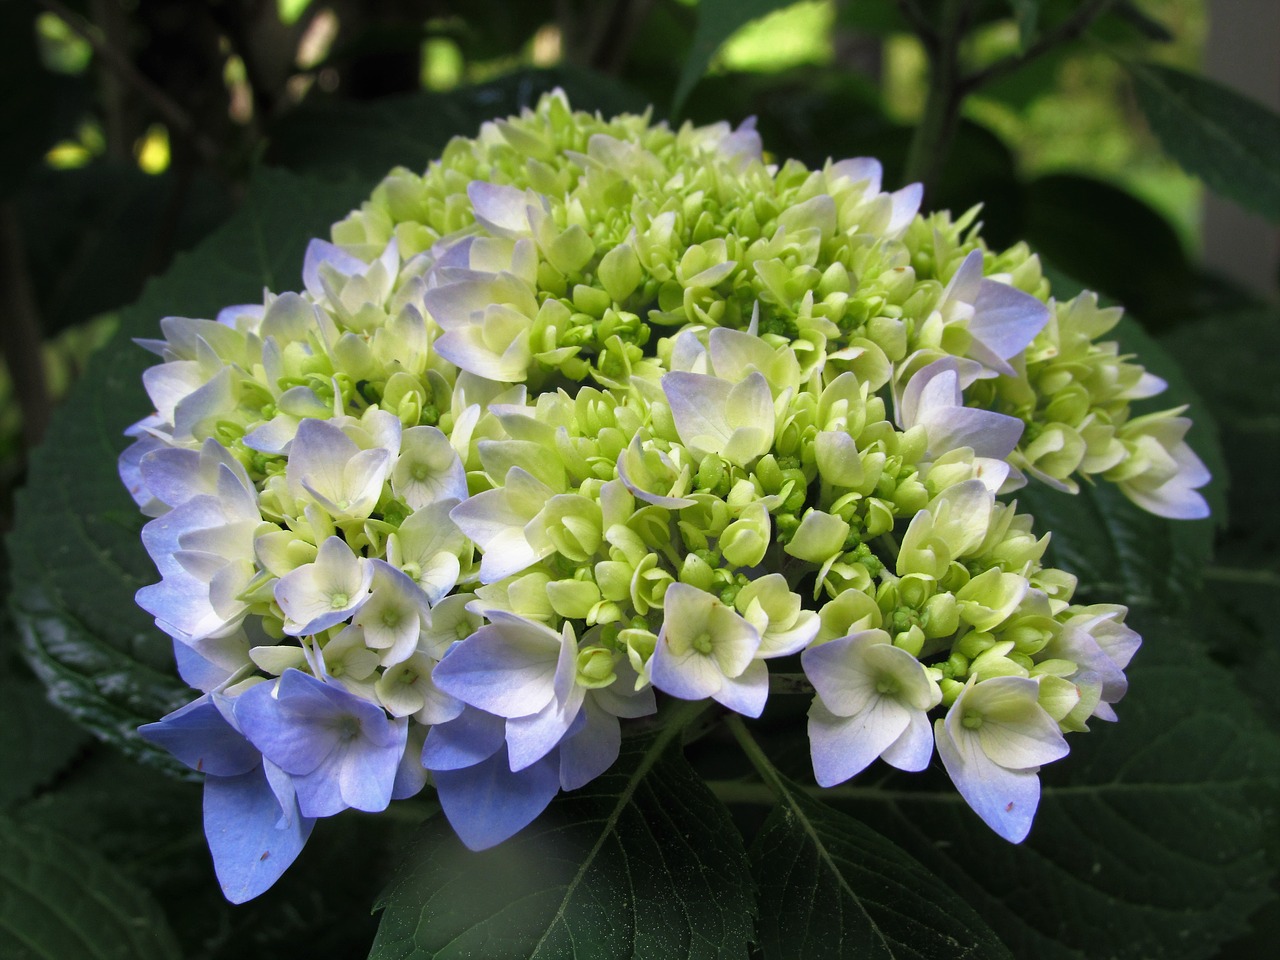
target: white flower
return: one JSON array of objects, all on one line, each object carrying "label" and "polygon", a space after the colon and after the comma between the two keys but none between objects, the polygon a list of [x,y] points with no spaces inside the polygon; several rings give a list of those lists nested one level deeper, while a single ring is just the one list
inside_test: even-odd
[{"label": "white flower", "polygon": [[301,422],[291,448],[285,475],[290,494],[297,498],[313,500],[336,519],[367,518],[378,502],[385,482],[391,470],[396,451],[384,445],[362,450],[337,424],[327,420],[308,419]]},{"label": "white flower", "polygon": [[768,670],[763,661],[755,658],[762,641],[757,629],[710,593],[677,581],[667,588],[663,604],[663,622],[653,655],[648,664],[650,678],[655,687],[680,698],[692,700],[711,698],[744,715],[755,717],[761,715],[768,693]]},{"label": "white flower", "polygon": [[802,653],[802,664],[818,695],[810,708],[808,728],[815,776],[820,786],[832,786],[854,777],[878,757],[901,770],[920,771],[928,765],[933,745],[927,712],[941,700],[941,691],[914,656],[894,646],[883,629],[864,630],[811,648]]},{"label": "white flower", "polygon": [[294,636],[310,635],[337,625],[358,611],[368,598],[374,575],[374,565],[367,559],[356,556],[341,538],[332,535],[321,544],[315,562],[302,565],[280,579],[275,585],[274,596],[285,616],[284,633]]},{"label": "white flower", "polygon": [[947,772],[966,802],[996,833],[1013,843],[1021,842],[1029,831],[1040,797],[1039,766],[1065,756],[1070,751],[1056,723],[1038,703],[1039,685],[1035,680],[1005,675],[978,682],[971,678],[943,720],[937,720],[934,725],[937,748]]},{"label": "white flower", "polygon": [[681,442],[699,457],[715,454],[736,465],[745,467],[770,449],[774,439],[775,419],[772,396],[768,382],[760,372],[754,372],[736,384],[720,378],[691,373],[673,372],[662,377],[661,385],[669,404]]}]

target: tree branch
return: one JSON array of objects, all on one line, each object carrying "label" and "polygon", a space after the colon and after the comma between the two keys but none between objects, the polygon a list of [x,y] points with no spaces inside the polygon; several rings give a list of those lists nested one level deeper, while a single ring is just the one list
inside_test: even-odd
[{"label": "tree branch", "polygon": [[1040,57],[1058,45],[1078,38],[1117,1],[1115,0],[1087,0],[1070,15],[1052,30],[1043,35],[1024,51],[1004,58],[961,79],[961,92],[967,94],[1015,71]]},{"label": "tree branch", "polygon": [[104,66],[149,102],[164,120],[169,127],[190,141],[203,160],[214,165],[220,156],[217,145],[202,133],[190,115],[172,98],[137,70],[130,58],[110,44],[85,20],[58,0],[38,0],[40,6],[63,21],[71,31],[86,41]]},{"label": "tree branch", "polygon": [[941,40],[936,29],[920,8],[916,0],[895,0],[897,7],[910,26],[912,30],[931,53],[935,50]]}]

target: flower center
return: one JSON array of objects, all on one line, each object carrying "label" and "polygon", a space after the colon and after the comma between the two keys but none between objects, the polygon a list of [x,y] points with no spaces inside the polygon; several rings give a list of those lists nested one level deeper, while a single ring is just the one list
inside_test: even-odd
[{"label": "flower center", "polygon": [[888,675],[881,675],[876,682],[876,689],[879,694],[886,696],[892,696],[898,693],[900,689],[900,685],[895,677]]}]

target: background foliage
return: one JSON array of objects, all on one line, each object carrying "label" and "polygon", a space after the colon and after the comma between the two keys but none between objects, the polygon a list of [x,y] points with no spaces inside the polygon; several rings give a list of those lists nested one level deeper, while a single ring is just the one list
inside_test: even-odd
[{"label": "background foliage", "polygon": [[[1274,304],[1199,270],[1193,249],[1196,180],[1275,219],[1280,213],[1280,118],[1202,78],[1194,68],[1205,16],[1197,0],[858,0],[788,4],[771,0],[376,1],[0,0],[0,324],[8,376],[0,375],[0,476],[13,616],[0,622],[0,952],[13,957],[349,957],[495,956],[1229,958],[1269,955],[1280,927],[1276,878],[1280,710],[1271,689],[1280,654],[1273,599],[1280,577],[1273,489],[1280,428],[1280,327]],[[928,208],[984,205],[984,234],[994,246],[1027,239],[1042,253],[1061,296],[1088,285],[1128,308],[1121,335],[1198,419],[1191,441],[1215,470],[1215,520],[1174,526],[1141,513],[1107,486],[1071,498],[1034,489],[1019,498],[1054,535],[1053,562],[1079,573],[1094,599],[1124,599],[1145,640],[1118,723],[1074,740],[1071,760],[1044,770],[1044,799],[1030,840],[1015,848],[987,833],[938,772],[908,779],[873,770],[845,788],[814,792],[806,756],[787,749],[808,704],[780,696],[751,731],[676,708],[661,733],[629,739],[618,766],[590,787],[562,797],[519,838],[481,856],[463,851],[428,800],[322,822],[299,862],[271,892],[243,908],[226,905],[214,884],[200,828],[199,786],[173,777],[131,732],[188,698],[169,666],[169,642],[130,599],[154,574],[137,538],[142,521],[114,475],[122,428],[147,412],[138,376],[149,360],[128,338],[152,335],[161,315],[199,316],[297,283],[303,246],[358,201],[392,164],[423,168],[451,137],[526,105],[558,84],[578,107],[706,121],[754,115],[775,157],[880,156],[890,186],[923,178]]]}]

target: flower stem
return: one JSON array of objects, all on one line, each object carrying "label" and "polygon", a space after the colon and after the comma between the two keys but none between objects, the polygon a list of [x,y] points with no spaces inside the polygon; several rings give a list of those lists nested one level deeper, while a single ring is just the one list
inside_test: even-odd
[{"label": "flower stem", "polygon": [[776,769],[747,729],[740,717],[736,714],[730,713],[725,717],[725,724],[738,741],[744,752],[771,792],[778,801],[785,801],[789,794],[782,782]]},{"label": "flower stem", "polygon": [[964,97],[960,60],[960,44],[964,35],[968,14],[969,0],[944,0],[936,27],[929,36],[921,34],[920,38],[929,54],[930,65],[928,91],[923,114],[912,138],[904,171],[904,182],[922,182],[926,198],[932,194],[959,124],[960,112]]},{"label": "flower stem", "polygon": [[770,695],[812,695],[815,689],[803,673],[771,673],[769,679]]}]

